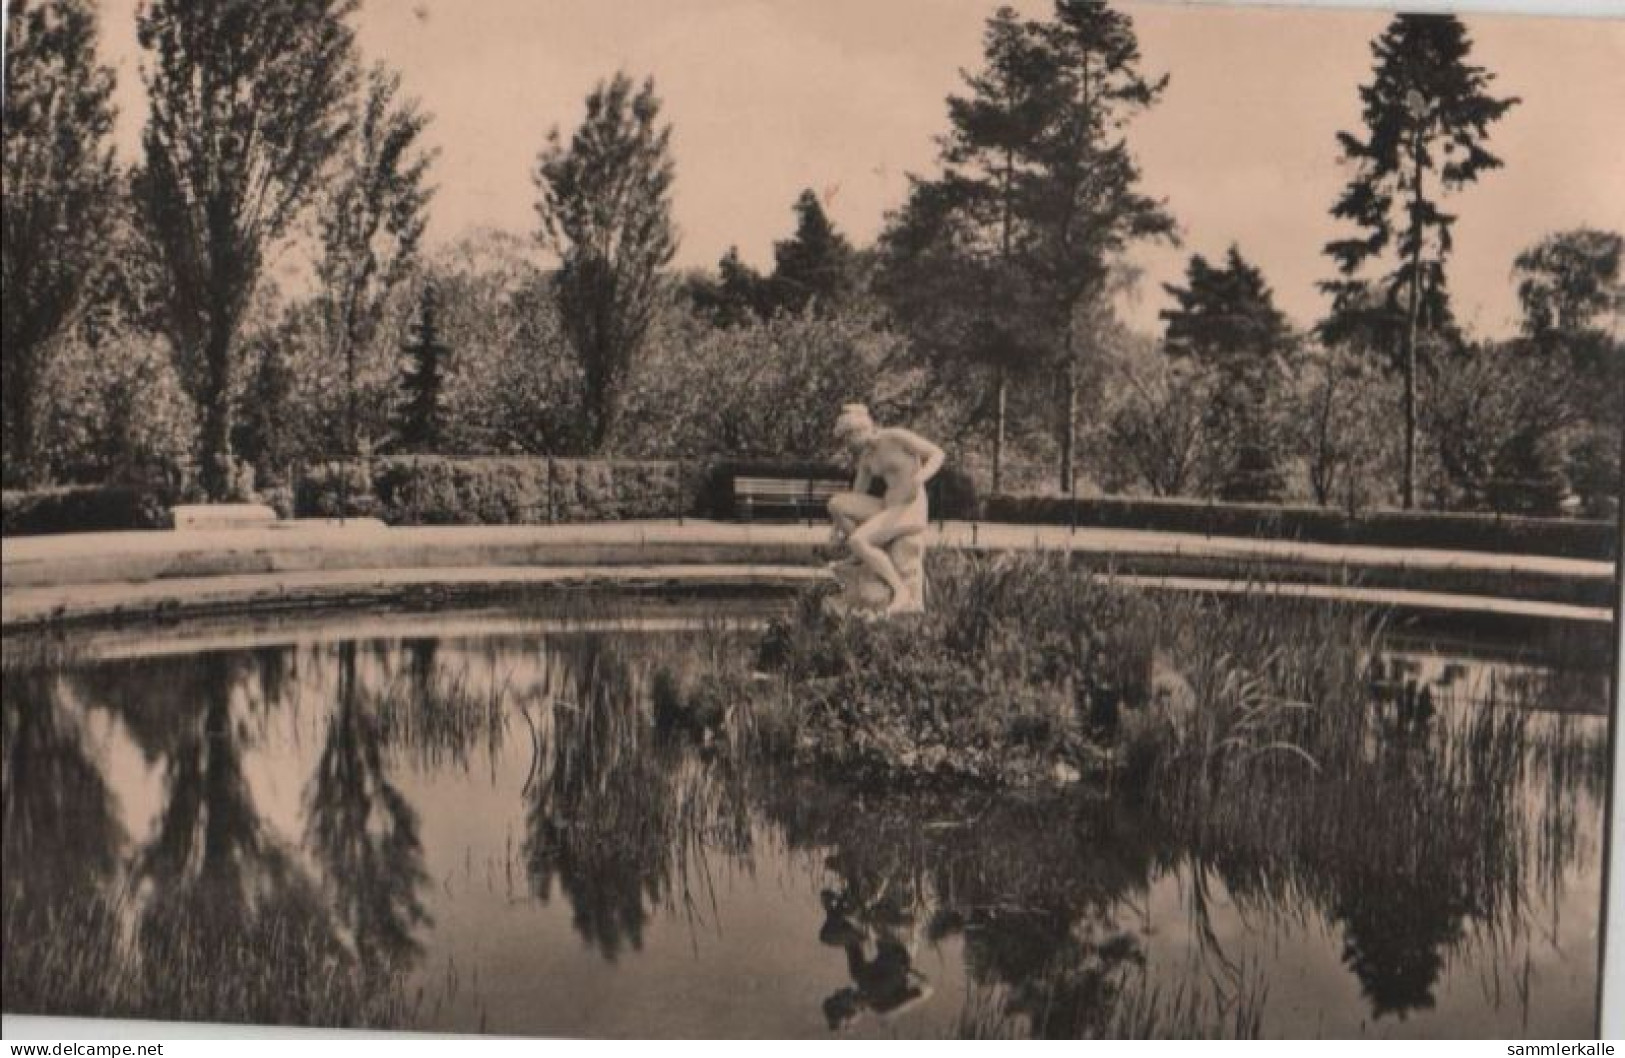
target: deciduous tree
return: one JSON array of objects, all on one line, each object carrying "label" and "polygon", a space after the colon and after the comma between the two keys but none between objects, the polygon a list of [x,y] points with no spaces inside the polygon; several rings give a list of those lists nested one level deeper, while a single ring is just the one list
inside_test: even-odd
[{"label": "deciduous tree", "polygon": [[1619,327],[1625,316],[1625,288],[1620,267],[1625,241],[1619,233],[1583,228],[1552,234],[1518,255],[1513,268],[1524,310],[1523,329],[1544,377],[1567,381],[1568,405],[1576,417],[1566,443],[1565,474],[1587,512],[1597,517],[1611,514],[1625,494],[1622,454],[1625,450],[1625,334]]},{"label": "deciduous tree", "polygon": [[345,365],[345,453],[353,457],[358,450],[356,361],[359,351],[371,341],[387,308],[391,292],[415,267],[433,190],[426,183],[434,152],[423,149],[421,139],[429,120],[414,100],[398,100],[400,76],[378,66],[369,73],[364,94],[354,105],[351,136],[334,161],[334,171],[325,192],[319,223],[323,254],[318,265],[325,330],[333,359]]},{"label": "deciduous tree", "polygon": [[0,362],[4,367],[5,478],[25,484],[37,483],[45,469],[36,447],[39,408],[49,350],[81,310],[104,260],[119,187],[109,138],[114,119],[112,70],[96,61],[97,26],[94,7],[84,0],[11,0],[6,9],[3,121],[3,179],[0,183],[0,268],[3,272],[4,309],[0,316]]},{"label": "deciduous tree", "polygon": [[348,24],[357,0],[149,0],[137,17],[138,40],[147,57],[143,72],[150,109],[143,135],[144,159],[133,186],[164,274],[162,315],[184,379],[201,410],[202,485],[210,498],[225,498],[234,479],[231,446],[234,380],[241,358],[240,328],[269,255],[316,196],[324,171],[350,135],[348,107],[358,80],[352,27]]},{"label": "deciduous tree", "polygon": [[675,254],[679,240],[671,216],[671,189],[674,172],[669,146],[671,126],[659,124],[660,104],[651,79],[638,86],[619,72],[588,95],[585,119],[566,144],[555,127],[539,159],[536,176],[542,242],[562,258],[556,284],[564,329],[581,366],[590,448],[599,452],[612,440],[625,389],[666,288],[664,272]]}]

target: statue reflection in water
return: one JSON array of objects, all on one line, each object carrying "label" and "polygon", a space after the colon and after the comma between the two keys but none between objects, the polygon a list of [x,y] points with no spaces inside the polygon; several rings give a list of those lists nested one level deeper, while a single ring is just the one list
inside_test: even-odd
[{"label": "statue reflection in water", "polygon": [[[851,872],[845,872],[842,889],[824,889],[820,895],[826,917],[818,937],[823,944],[843,949],[851,984],[838,989],[825,999],[821,1008],[831,1031],[845,1029],[866,1012],[885,1018],[916,1006],[933,994],[929,981],[913,967],[912,943],[915,924],[911,898],[898,892],[883,878],[877,888],[862,885]],[[838,856],[831,858],[831,868],[838,868]]]}]

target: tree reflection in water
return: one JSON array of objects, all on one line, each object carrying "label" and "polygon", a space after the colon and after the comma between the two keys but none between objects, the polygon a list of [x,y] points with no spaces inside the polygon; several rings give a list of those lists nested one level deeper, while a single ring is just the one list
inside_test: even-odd
[{"label": "tree reflection in water", "polygon": [[649,657],[634,661],[624,640],[596,634],[562,637],[548,653],[549,679],[545,692],[524,706],[534,729],[536,760],[527,788],[527,833],[523,849],[532,892],[546,901],[556,881],[571,906],[574,929],[607,960],[641,948],[652,913],[664,907],[680,911],[692,922],[711,904],[709,854],[744,855],[750,844],[749,816],[735,784],[722,778],[694,754],[656,735],[647,696]]},{"label": "tree reflection in water", "polygon": [[[332,908],[289,844],[261,818],[244,771],[245,754],[270,713],[285,706],[292,651],[260,651],[86,665],[64,676],[49,666],[7,676],[5,809],[8,1009],[25,1009],[27,986],[11,990],[13,976],[35,982],[45,998],[36,1008],[64,1013],[311,1025],[399,1025],[405,1019],[398,978],[380,971],[402,951],[401,917],[411,921],[416,897],[402,894],[401,878],[422,878],[412,856],[415,821],[397,819],[377,857],[342,860],[342,851],[369,843],[368,822],[408,809],[389,783],[373,740],[355,707],[353,678],[331,716],[323,768],[311,781],[310,827],[336,899]],[[144,758],[162,769],[161,803],[149,835],[127,856],[114,802],[99,767],[82,748],[80,701],[115,715]],[[381,876],[396,921],[359,895],[376,893]],[[54,909],[60,905],[79,914],[70,924]],[[83,987],[74,990],[73,968],[82,968]],[[355,798],[374,797],[378,806],[357,807]],[[353,938],[354,951],[343,942],[341,925]]]},{"label": "tree reflection in water", "polygon": [[[908,963],[919,922],[932,945],[960,937],[969,981],[991,1002],[973,1003],[982,1021],[960,1027],[970,1033],[1019,1031],[1049,1038],[1108,1034],[1119,1022],[1118,999],[1126,984],[1138,981],[1145,964],[1138,910],[1154,869],[1171,861],[1172,847],[1155,829],[1103,804],[1030,804],[966,798],[854,795],[819,783],[767,783],[769,812],[793,847],[828,850],[823,863],[835,884],[821,895],[827,916],[819,939],[845,947],[852,985],[833,994],[823,1008],[832,1028],[846,1026],[863,1008],[885,1015],[896,1002],[907,983],[920,999],[930,994],[921,974]],[[854,958],[853,941],[875,937],[877,955],[866,962]]]},{"label": "tree reflection in water", "polygon": [[102,974],[108,945],[118,934],[117,915],[105,892],[116,880],[127,839],[115,799],[87,742],[82,719],[63,707],[56,692],[57,675],[47,669],[17,666],[7,657],[4,694],[0,701],[0,820],[0,900],[3,904],[4,956],[0,984],[9,1011],[61,1014],[94,1009],[108,999]]},{"label": "tree reflection in water", "polygon": [[195,715],[166,756],[164,804],[152,837],[136,856],[133,872],[140,901],[135,941],[144,967],[165,969],[148,973],[138,1005],[152,1015],[278,1023],[307,1021],[320,1017],[332,989],[349,978],[343,971],[344,952],[319,891],[284,844],[261,821],[243,773],[244,730],[232,715],[233,694],[244,673],[232,655],[207,654],[195,659],[203,686],[200,699],[173,701],[176,711]]},{"label": "tree reflection in water", "polygon": [[[653,716],[650,673],[694,651],[690,642],[578,633],[546,639],[535,688],[517,688],[496,677],[515,663],[512,644],[484,643],[492,688],[466,650],[414,643],[298,648],[7,672],[4,717],[4,979],[8,1009],[317,1024],[409,1025],[403,986],[429,932],[424,837],[398,770],[437,775],[488,761],[492,775],[523,775],[524,862],[532,893],[545,901],[560,893],[591,958],[624,959],[649,943],[655,923],[714,920],[712,877],[759,854],[753,839],[815,873],[813,888],[780,893],[784,922],[819,914],[817,934],[797,938],[827,981],[813,998],[821,1024],[864,1032],[876,1018],[907,1018],[910,1030],[1050,1036],[1250,1034],[1261,1030],[1260,948],[1324,922],[1374,1018],[1405,1017],[1430,1009],[1458,952],[1491,969],[1522,963],[1530,944],[1532,906],[1555,902],[1587,840],[1603,772],[1591,763],[1602,752],[1564,728],[1537,742],[1509,714],[1477,711],[1446,739],[1361,728],[1287,799],[1251,774],[1210,800],[1093,791],[1042,798],[865,791],[780,770],[724,717],[664,732]],[[132,850],[108,779],[97,709],[111,717],[109,745],[126,736],[162,783],[155,820]],[[244,762],[254,752],[278,767],[300,762],[303,859],[260,813]],[[291,700],[319,689],[315,748],[302,757]],[[922,953],[959,951],[967,990],[945,986]],[[1150,906],[1189,915],[1153,942]],[[492,793],[511,809],[520,778]],[[1529,764],[1506,757],[1534,745]]]},{"label": "tree reflection in water", "polygon": [[[363,972],[372,975],[396,973],[410,965],[422,953],[415,932],[430,921],[418,891],[427,882],[417,814],[390,778],[379,720],[357,682],[356,644],[349,642],[338,645],[338,698],[327,717],[322,753],[307,790],[306,842],[321,867],[335,915],[344,928]],[[411,693],[425,695],[430,683],[417,668]]]}]

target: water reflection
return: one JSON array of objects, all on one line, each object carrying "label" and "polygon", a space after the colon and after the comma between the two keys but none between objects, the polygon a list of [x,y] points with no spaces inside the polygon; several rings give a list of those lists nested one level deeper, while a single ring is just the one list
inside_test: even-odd
[{"label": "water reflection", "polygon": [[[334,912],[366,974],[391,973],[411,963],[422,951],[415,932],[431,922],[419,892],[427,880],[417,814],[392,780],[383,749],[383,732],[372,701],[358,688],[356,644],[338,645],[338,699],[328,718],[321,756],[308,788],[306,842],[328,883]],[[413,666],[412,694],[422,698],[432,684],[423,665]]]},{"label": "water reflection", "polygon": [[[7,1003],[37,1008],[54,1001],[88,1006],[98,1002],[92,965],[101,938],[117,934],[117,921],[102,892],[115,880],[127,840],[116,800],[86,735],[84,719],[61,705],[52,673],[8,668],[0,716],[3,751],[0,755],[0,897],[3,902],[4,953],[2,986]],[[85,948],[81,951],[50,943],[53,934]]]},{"label": "water reflection", "polygon": [[[929,987],[910,963],[919,923],[931,945],[958,940],[970,985],[984,993],[979,1023],[958,1026],[965,1033],[1002,1032],[1012,1020],[1034,1036],[1061,1038],[1107,1035],[1120,1022],[1119,995],[1144,967],[1142,906],[1154,875],[1171,863],[1175,854],[1167,836],[1148,821],[1100,802],[1004,803],[935,798],[866,799],[826,786],[778,783],[768,809],[793,846],[829,850],[823,865],[836,884],[821,895],[827,917],[819,939],[845,946],[854,986],[831,997],[824,1008],[832,1026],[844,1025],[865,1008],[876,1013],[929,996]],[[875,954],[858,960],[854,942],[873,937]]]},{"label": "water reflection", "polygon": [[527,783],[525,861],[532,891],[544,901],[551,898],[555,881],[571,907],[575,930],[607,960],[641,948],[646,924],[657,910],[679,908],[690,917],[702,914],[708,887],[707,860],[713,854],[745,856],[751,841],[748,813],[736,784],[723,781],[698,758],[656,734],[646,697],[647,666],[635,664],[623,645],[599,635],[563,638],[552,654],[543,693],[519,705],[534,731],[533,764]]},{"label": "water reflection", "polygon": [[[1379,1031],[1503,1032],[1532,1014],[1550,1030],[1586,1031],[1595,956],[1580,943],[1596,920],[1603,726],[1576,716],[1549,723],[1502,710],[1451,711],[1399,731],[1376,721],[1296,804],[1231,799],[1224,812],[1196,818],[1172,804],[1084,794],[1038,801],[860,792],[742,759],[713,727],[661,730],[649,699],[658,674],[694,651],[684,638],[578,633],[557,636],[316,644],[108,663],[8,666],[4,699],[4,983],[9,1010],[477,1030],[482,1022],[445,994],[448,978],[496,973],[528,984],[521,998],[486,997],[512,1031],[662,1032],[666,1022],[638,1000],[677,981],[637,976],[639,964],[694,974],[715,997],[783,978],[802,981],[730,1029],[1064,1037]],[[622,977],[592,977],[610,1021],[588,1022],[547,984],[614,963]],[[1516,968],[1531,979],[1508,995],[1479,984]],[[1440,753],[1434,736],[1448,723],[1471,753]],[[1481,764],[1518,746],[1530,759],[1512,770]]]},{"label": "water reflection", "polygon": [[165,797],[153,835],[136,854],[132,871],[139,908],[135,942],[142,966],[166,968],[145,983],[140,1005],[153,1012],[191,1008],[200,1016],[275,1022],[289,1021],[311,1008],[309,990],[332,975],[342,954],[329,912],[317,887],[285,843],[261,819],[243,769],[247,726],[233,716],[232,703],[246,667],[230,655],[208,654],[197,659],[201,695],[199,701],[170,700],[176,713],[192,713],[165,753]]}]

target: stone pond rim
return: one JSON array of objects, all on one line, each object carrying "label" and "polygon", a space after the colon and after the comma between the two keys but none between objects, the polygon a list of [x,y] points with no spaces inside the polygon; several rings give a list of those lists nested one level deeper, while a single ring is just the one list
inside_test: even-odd
[{"label": "stone pond rim", "polygon": [[[799,525],[745,525],[688,520],[539,526],[466,526],[391,528],[352,519],[346,523],[308,522],[292,525],[8,538],[0,568],[0,622],[6,629],[214,613],[383,605],[432,608],[585,588],[708,596],[788,593],[827,577],[824,529]],[[1613,563],[1547,557],[1309,544],[1126,530],[950,523],[932,526],[932,547],[988,552],[1029,551],[1069,553],[1073,561],[1124,575],[1155,589],[1233,591],[1246,584],[1367,604],[1508,620],[1552,620],[1607,625],[1613,578]]]}]

